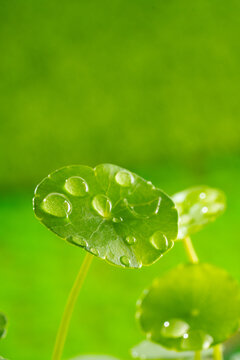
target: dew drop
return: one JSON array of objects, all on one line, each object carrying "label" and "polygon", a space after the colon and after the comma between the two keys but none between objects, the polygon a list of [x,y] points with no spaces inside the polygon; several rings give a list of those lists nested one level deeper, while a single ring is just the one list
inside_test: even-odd
[{"label": "dew drop", "polygon": [[182,350],[205,350],[209,348],[213,342],[213,337],[200,330],[191,330],[186,334],[184,334],[189,336],[183,336],[183,338],[181,342],[181,346]]},{"label": "dew drop", "polygon": [[45,212],[49,214],[60,218],[67,217],[71,211],[71,205],[67,198],[63,195],[58,193],[50,193],[44,198],[42,203],[42,207]]},{"label": "dew drop", "polygon": [[123,221],[123,218],[121,217],[117,218],[115,217],[111,220],[115,223],[119,223]]},{"label": "dew drop", "polygon": [[187,332],[189,328],[189,324],[188,324],[184,321],[180,319],[171,319],[173,320],[165,321],[161,329],[161,334],[163,337],[170,338],[177,338],[181,337]]},{"label": "dew drop", "polygon": [[120,262],[123,263],[121,264],[127,267],[130,265],[130,259],[129,261],[128,257],[124,256],[121,256],[120,258]]},{"label": "dew drop", "polygon": [[202,213],[205,214],[208,212],[208,207],[204,206],[202,209]]},{"label": "dew drop", "polygon": [[82,178],[78,176],[72,176],[65,181],[65,185],[64,186],[67,191],[72,195],[74,196],[78,196],[82,197],[86,195],[88,191],[88,185],[86,181]]},{"label": "dew drop", "polygon": [[90,248],[90,250],[89,250],[93,255],[98,256],[99,256],[99,251],[98,250],[94,248]]},{"label": "dew drop", "polygon": [[134,245],[132,244],[136,243],[137,240],[136,239],[134,236],[128,236],[125,238],[125,242],[129,245]]},{"label": "dew drop", "polygon": [[71,243],[75,245],[83,247],[87,247],[88,245],[86,241],[86,240],[79,236],[69,236],[66,240]]},{"label": "dew drop", "polygon": [[199,194],[200,199],[205,199],[206,197],[206,193],[202,192],[201,194],[200,192],[200,196]]},{"label": "dew drop", "polygon": [[125,187],[129,187],[134,182],[134,178],[132,174],[124,170],[118,172],[115,177],[116,182],[121,186]]},{"label": "dew drop", "polygon": [[150,243],[152,244],[154,248],[163,252],[167,251],[168,249],[169,244],[167,238],[161,231],[158,231],[154,233],[150,239]]},{"label": "dew drop", "polygon": [[112,203],[111,202],[108,198],[107,196],[99,194],[100,195],[97,195],[93,198],[92,205],[95,211],[100,215],[105,218],[109,218],[111,214]]}]

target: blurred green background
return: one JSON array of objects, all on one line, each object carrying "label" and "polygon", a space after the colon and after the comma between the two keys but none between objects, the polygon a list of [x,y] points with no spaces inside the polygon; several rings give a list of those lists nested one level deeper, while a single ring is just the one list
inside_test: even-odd
[{"label": "blurred green background", "polygon": [[[61,241],[46,229],[34,218],[31,201],[34,188],[41,179],[56,168],[71,164],[86,164],[92,166],[104,162],[115,163],[136,172],[150,180],[170,194],[195,184],[206,184],[220,188],[226,192],[228,200],[228,210],[222,218],[194,237],[200,258],[226,268],[240,280],[239,252],[239,229],[240,121],[239,92],[240,88],[239,1],[203,0],[148,0],[110,1],[0,0],[0,164],[0,265],[0,308],[9,318],[9,336],[0,343],[0,353],[13,360],[46,360],[50,358],[56,331],[67,295],[83,258],[83,251]],[[65,359],[81,353],[104,353],[118,356],[123,359],[128,359],[128,349],[144,338],[134,320],[135,303],[142,290],[159,274],[186,259],[181,244],[177,243],[174,250],[153,266],[138,271],[117,269],[96,258],[78,302],[65,350]]]}]

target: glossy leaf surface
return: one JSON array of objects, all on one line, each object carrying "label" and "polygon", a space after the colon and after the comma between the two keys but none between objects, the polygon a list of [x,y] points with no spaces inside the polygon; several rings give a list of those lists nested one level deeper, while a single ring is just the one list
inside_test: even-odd
[{"label": "glossy leaf surface", "polygon": [[173,246],[173,241],[177,235],[178,214],[173,202],[167,195],[139,176],[117,166],[108,164],[101,164],[94,169],[86,166],[71,166],[63,168],[51,174],[40,183],[35,192],[34,203],[35,214],[41,222],[60,237],[75,245],[79,246],[99,257],[111,263],[125,267],[136,268],[151,264],[157,260]]},{"label": "glossy leaf surface", "polygon": [[0,313],[0,339],[4,336],[6,332],[7,320],[4,314]]},{"label": "glossy leaf surface", "polygon": [[[194,359],[195,353],[194,351],[188,351],[178,352],[173,350],[169,350],[157,344],[147,340],[145,340],[133,348],[132,347],[131,353],[133,357],[133,358],[151,360],[183,359]],[[212,353],[212,349],[207,349],[209,350],[204,350],[201,355],[202,355],[202,358],[206,359],[210,357]]]},{"label": "glossy leaf surface", "polygon": [[179,226],[178,239],[182,239],[191,234],[199,231],[203,227],[209,223],[213,221],[224,212],[226,205],[226,201],[225,196],[223,192],[219,190],[205,186],[200,186],[191,188],[175,194],[172,197],[172,198],[176,205],[179,215]]},{"label": "glossy leaf surface", "polygon": [[211,346],[224,342],[226,340],[238,330],[240,322],[240,291],[239,284],[224,270],[208,264],[189,264],[187,265],[180,265],[169,272],[162,277],[155,280],[150,288],[145,291],[142,297],[138,302],[137,317],[143,330],[146,334],[149,340],[153,341],[167,348],[179,351],[200,350],[207,349]]}]

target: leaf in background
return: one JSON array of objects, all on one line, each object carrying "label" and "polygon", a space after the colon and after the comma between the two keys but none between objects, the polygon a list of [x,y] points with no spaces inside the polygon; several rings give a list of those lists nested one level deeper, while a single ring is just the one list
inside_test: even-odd
[{"label": "leaf in background", "polygon": [[101,164],[94,169],[86,166],[69,166],[56,171],[43,180],[38,186],[35,192],[34,203],[35,214],[41,222],[60,237],[75,245],[79,246],[93,254],[111,263],[125,267],[134,268],[139,268],[143,265],[149,265],[157,260],[173,246],[173,241],[177,235],[178,214],[173,202],[167,195],[139,176],[117,166],[108,164]]},{"label": "leaf in background", "polygon": [[225,341],[238,330],[240,323],[240,289],[239,285],[226,271],[209,264],[190,264],[179,266],[167,273],[162,277],[155,280],[150,288],[144,292],[142,297],[137,304],[138,309],[136,315],[140,322],[142,328],[146,334],[148,339],[160,344],[166,348],[178,351],[201,350],[207,349],[211,346],[221,343]]},{"label": "leaf in background", "polygon": [[[169,350],[157,344],[147,340],[145,340],[130,350],[133,358],[151,360],[155,360],[180,359],[190,359],[190,360],[194,359],[195,353],[194,351],[190,351],[178,352],[173,350]],[[205,359],[209,358],[212,354],[212,349],[207,349],[209,350],[204,350],[201,355]]]},{"label": "leaf in background", "polygon": [[219,190],[205,186],[200,186],[191,188],[175,194],[171,197],[176,205],[179,215],[179,225],[178,240],[182,239],[189,235],[198,231],[203,227],[209,223],[213,221],[224,212],[226,205],[226,200],[225,196],[223,192]]},{"label": "leaf in background", "polygon": [[2,313],[0,313],[0,340],[6,333],[7,320],[4,314]]}]

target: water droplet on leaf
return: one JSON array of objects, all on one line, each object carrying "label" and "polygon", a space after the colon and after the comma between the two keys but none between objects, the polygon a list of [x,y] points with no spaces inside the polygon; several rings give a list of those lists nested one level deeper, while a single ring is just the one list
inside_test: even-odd
[{"label": "water droplet on leaf", "polygon": [[109,218],[111,214],[112,203],[111,202],[107,196],[99,194],[100,195],[97,195],[93,198],[92,205],[95,211],[100,215],[105,218]]},{"label": "water droplet on leaf", "polygon": [[182,351],[183,350],[205,350],[209,348],[213,342],[213,337],[207,334],[203,331],[199,330],[192,330],[187,333],[188,336],[183,338],[181,344]]},{"label": "water droplet on leaf", "polygon": [[119,223],[123,221],[123,218],[121,217],[117,218],[115,217],[111,220],[115,223]]},{"label": "water droplet on leaf", "polygon": [[187,332],[189,328],[189,324],[188,324],[184,321],[180,319],[171,319],[173,320],[165,321],[161,329],[161,335],[167,338],[177,338],[181,337]]},{"label": "water droplet on leaf", "polygon": [[120,257],[120,261],[124,266],[128,267],[130,264],[130,262],[128,258],[129,257],[123,256]]},{"label": "water droplet on leaf", "polygon": [[202,209],[202,213],[204,214],[208,212],[208,207],[204,206]]},{"label": "water droplet on leaf", "polygon": [[137,240],[136,239],[134,236],[127,236],[125,240],[128,245],[134,245],[132,244],[136,243]]},{"label": "water droplet on leaf", "polygon": [[91,248],[90,251],[93,255],[98,256],[99,256],[99,251],[97,249],[93,248]]},{"label": "water droplet on leaf", "polygon": [[82,197],[86,195],[88,191],[88,185],[86,181],[82,178],[78,176],[73,176],[69,178],[68,178],[65,183],[65,188],[71,195],[76,196],[80,196]]},{"label": "water droplet on leaf", "polygon": [[115,177],[116,182],[121,186],[125,187],[129,187],[134,182],[134,178],[132,174],[129,172],[123,170],[118,172]]},{"label": "water droplet on leaf", "polygon": [[71,211],[71,205],[67,198],[63,195],[58,193],[51,193],[44,198],[42,203],[42,207],[44,211],[51,215],[62,218],[63,217],[67,217],[68,215]]},{"label": "water droplet on leaf", "polygon": [[88,245],[86,241],[86,240],[79,236],[69,236],[66,240],[70,243],[83,247],[87,247]]},{"label": "water droplet on leaf", "polygon": [[168,247],[169,245],[167,237],[160,231],[158,231],[154,233],[150,239],[150,241],[154,248],[161,251],[162,252],[164,252],[168,250]]}]

